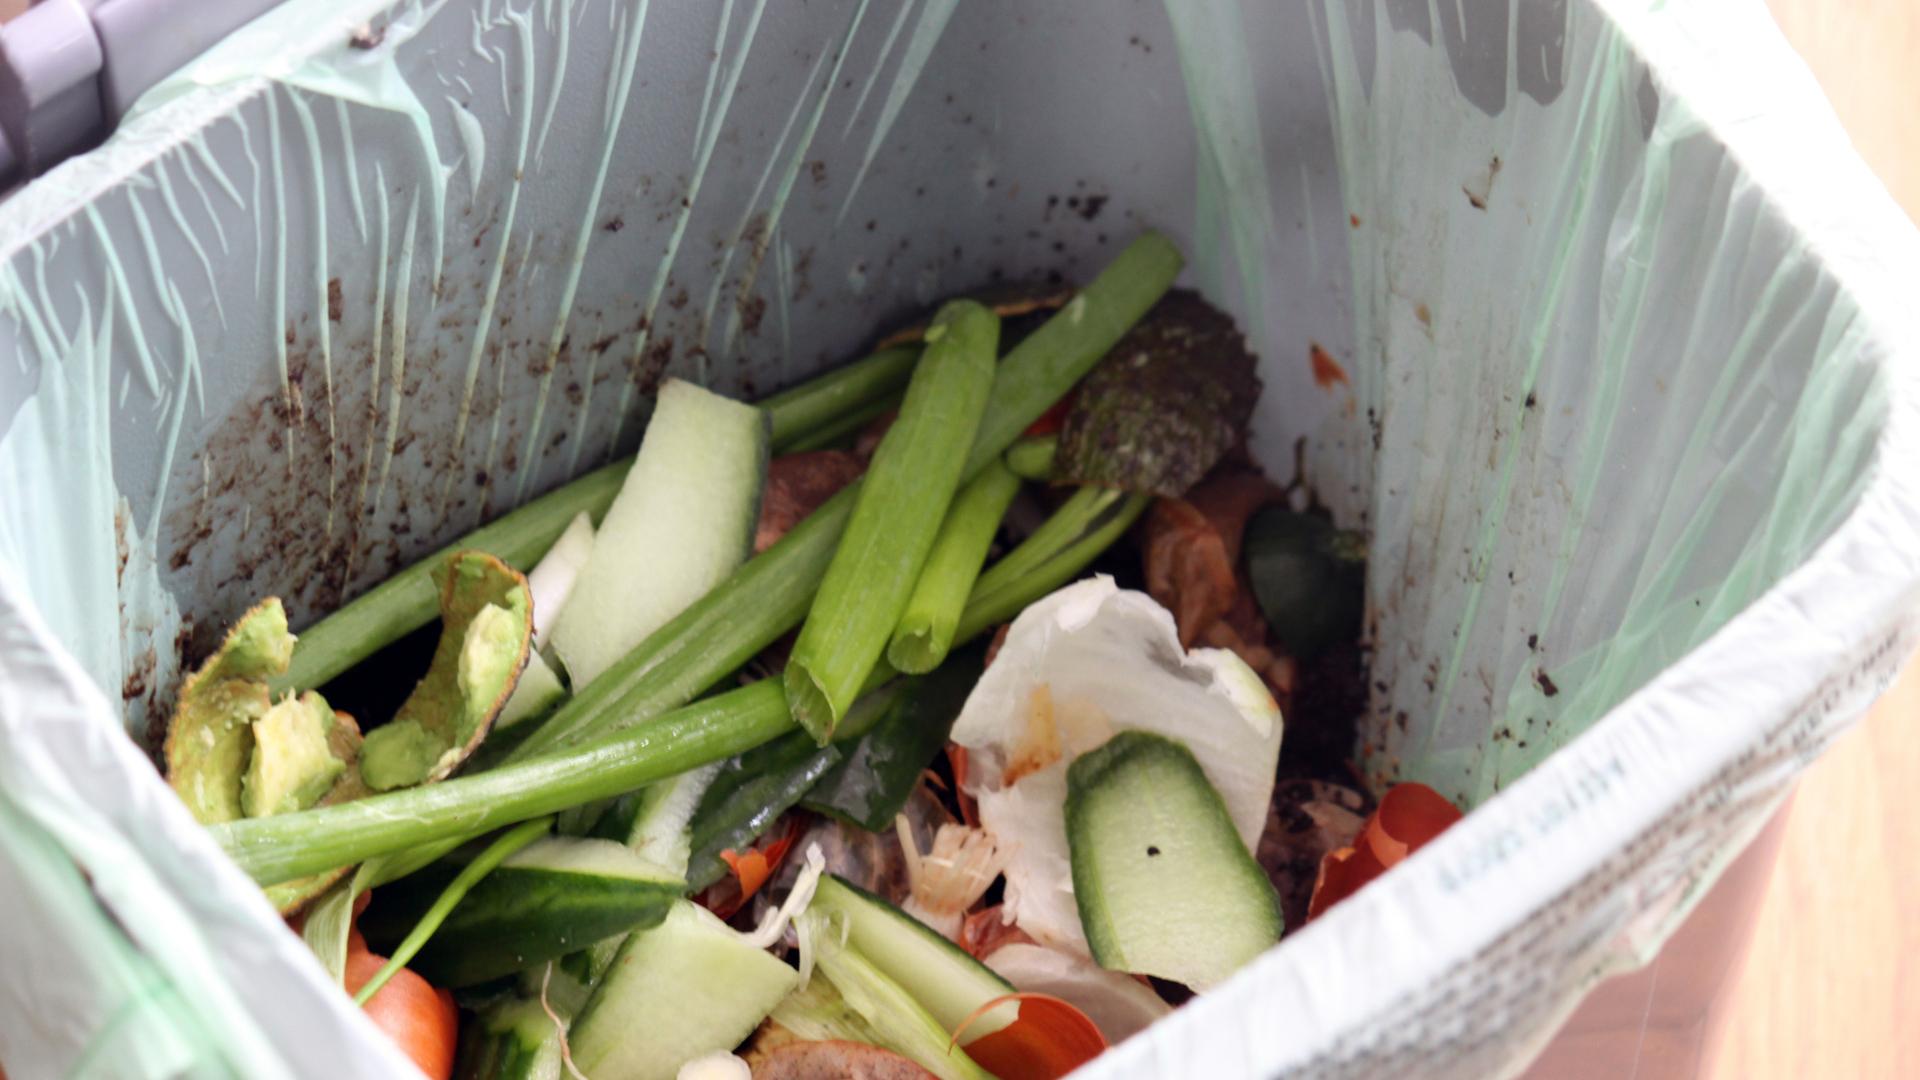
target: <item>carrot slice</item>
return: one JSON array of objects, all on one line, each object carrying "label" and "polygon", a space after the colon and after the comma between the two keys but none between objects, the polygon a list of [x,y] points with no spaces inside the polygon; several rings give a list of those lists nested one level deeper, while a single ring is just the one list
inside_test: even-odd
[{"label": "carrot slice", "polygon": [[[375,993],[363,1007],[370,1020],[396,1044],[431,1080],[447,1080],[452,1074],[457,1038],[457,1011],[450,991],[434,988],[413,971],[403,968]],[[359,949],[349,951],[344,979],[346,992],[353,994],[386,965],[386,958],[366,951],[362,942]]]},{"label": "carrot slice", "polygon": [[1427,785],[1410,782],[1393,786],[1364,825],[1354,845],[1324,855],[1308,907],[1309,922],[1359,889],[1439,835],[1464,815],[1459,809]]},{"label": "carrot slice", "polygon": [[721,882],[697,899],[722,919],[729,918],[740,910],[766,883],[780,867],[806,826],[802,817],[791,817],[783,834],[760,847],[749,849],[743,853],[730,849],[722,850],[720,857],[734,875],[732,882]]},{"label": "carrot slice", "polygon": [[[960,1044],[977,1064],[1001,1080],[1058,1080],[1097,1056],[1107,1048],[1106,1040],[1092,1020],[1070,1003],[1048,994],[1026,992],[1003,995],[985,1002],[960,1023],[949,1046]],[[999,1030],[962,1043],[966,1030],[980,1017],[998,1005],[1011,1000],[1021,1003],[1017,1019]]]}]

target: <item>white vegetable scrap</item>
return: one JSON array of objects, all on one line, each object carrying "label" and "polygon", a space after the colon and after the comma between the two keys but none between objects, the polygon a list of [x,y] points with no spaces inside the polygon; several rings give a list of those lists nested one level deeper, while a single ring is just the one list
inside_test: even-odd
[{"label": "white vegetable scrap", "polygon": [[751,1069],[743,1059],[727,1051],[719,1051],[689,1061],[681,1065],[676,1075],[678,1080],[750,1080],[752,1074]]},{"label": "white vegetable scrap", "polygon": [[580,571],[585,566],[592,551],[595,534],[590,517],[583,511],[575,516],[560,536],[527,576],[528,587],[532,602],[534,648],[543,648],[560,613],[572,591]]},{"label": "white vegetable scrap", "polygon": [[1090,1018],[1110,1044],[1117,1044],[1173,1010],[1154,990],[1131,976],[1099,967],[1092,959],[1043,946],[1017,942],[1004,945],[987,955],[982,962],[1023,992],[1048,994],[1070,1003]]},{"label": "white vegetable scrap", "polygon": [[1006,853],[990,832],[952,823],[942,824],[936,832],[929,851],[921,854],[913,837],[912,826],[905,813],[895,817],[896,832],[903,851],[910,887],[903,909],[950,940],[958,941],[966,914],[993,883],[1006,864]]},{"label": "white vegetable scrap", "polygon": [[1283,727],[1278,707],[1256,673],[1230,651],[1211,649],[1181,650],[1173,617],[1145,593],[1119,589],[1109,577],[1100,576],[1067,586],[1030,606],[1020,615],[956,721],[950,738],[970,752],[966,790],[978,800],[981,822],[1005,850],[1006,906],[1015,924],[1040,943],[1087,955],[1073,890],[1064,816],[1068,765],[1122,730],[1144,730],[1177,740],[1189,749],[1221,796],[1241,838],[1252,851],[1267,817]]},{"label": "white vegetable scrap", "polygon": [[770,948],[781,940],[789,923],[810,904],[826,866],[824,855],[818,843],[810,843],[805,854],[806,865],[799,874],[786,899],[778,910],[767,914],[753,933],[745,936],[745,940],[756,948],[765,949]]}]

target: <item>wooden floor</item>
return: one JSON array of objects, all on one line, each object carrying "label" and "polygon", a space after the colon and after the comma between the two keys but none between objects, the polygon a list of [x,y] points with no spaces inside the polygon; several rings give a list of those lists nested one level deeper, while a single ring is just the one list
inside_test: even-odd
[{"label": "wooden floor", "polygon": [[1862,727],[1846,735],[1804,778],[1786,819],[1779,855],[1768,883],[1744,965],[1719,1006],[1718,1033],[1701,1074],[1724,1080],[1775,1078],[1920,1078],[1920,816],[1913,811],[1920,793],[1920,665],[1915,663]]}]

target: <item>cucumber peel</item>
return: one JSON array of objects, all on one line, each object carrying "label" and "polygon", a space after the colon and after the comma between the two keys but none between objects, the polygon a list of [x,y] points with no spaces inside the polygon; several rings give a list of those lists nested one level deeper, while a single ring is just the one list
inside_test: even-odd
[{"label": "cucumber peel", "polygon": [[[830,933],[844,929],[846,947],[857,950],[925,1009],[942,1031],[954,1032],[985,1003],[1015,992],[1010,983],[936,931],[894,905],[832,874],[822,877],[809,910],[830,921]],[[1013,1022],[1019,1013],[1017,1004],[1005,1003],[975,1020],[968,1028],[970,1039],[988,1035]]]},{"label": "cucumber peel", "polygon": [[750,554],[769,454],[769,422],[764,411],[671,378],[661,387],[636,460],[602,523],[552,631],[552,645],[576,688],[589,684],[639,644],[734,572]]},{"label": "cucumber peel", "polygon": [[842,942],[837,935],[843,923],[823,909],[811,908],[801,916],[802,940],[811,942],[815,952],[814,979],[825,977],[879,1039],[880,1044],[907,1057],[942,1080],[989,1080],[993,1078],[953,1042],[951,1029],[943,1027],[926,1006],[850,941]]},{"label": "cucumber peel", "polygon": [[[550,836],[525,846],[477,881],[409,965],[435,985],[457,988],[508,975],[576,951],[606,937],[657,924],[684,891],[684,881],[611,840]],[[384,888],[362,921],[363,932],[378,950],[402,939],[432,907],[449,881],[443,874],[426,871]]]},{"label": "cucumber peel", "polygon": [[1240,837],[1225,804],[1188,748],[1171,739],[1138,730],[1123,732],[1071,763],[1065,812],[1074,890],[1082,924],[1094,959],[1104,968],[1173,980],[1198,990],[1216,985],[1279,940],[1283,928],[1275,889]]},{"label": "cucumber peel", "polygon": [[682,1064],[706,1054],[736,1047],[798,983],[798,973],[778,958],[751,944],[716,917],[688,901],[676,901],[658,926],[629,936],[603,980],[574,1023],[569,1038],[573,1062],[583,1075],[631,1080],[673,1080]]}]

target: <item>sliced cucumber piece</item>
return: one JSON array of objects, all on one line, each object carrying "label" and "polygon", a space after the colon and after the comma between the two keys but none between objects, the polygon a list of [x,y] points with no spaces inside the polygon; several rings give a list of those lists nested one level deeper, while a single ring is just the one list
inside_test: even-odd
[{"label": "sliced cucumber piece", "polygon": [[477,1024],[469,1025],[472,1049],[465,1054],[456,1075],[464,1080],[558,1080],[562,1075],[561,1032],[536,999],[512,998],[483,1010]]},{"label": "sliced cucumber piece", "polygon": [[[823,876],[809,909],[831,920],[836,930],[844,924],[847,946],[857,950],[919,1002],[946,1033],[950,1033],[987,1001],[1015,992],[1013,985],[927,925],[888,902],[834,875]],[[1017,1003],[1004,1003],[974,1022],[968,1029],[969,1040],[998,1031],[1018,1017]]]},{"label": "sliced cucumber piece", "polygon": [[737,1046],[798,983],[798,973],[779,959],[750,944],[714,916],[688,901],[679,901],[658,926],[629,937],[571,1030],[570,1045],[575,1067],[595,1080],[673,1080],[682,1064],[709,1053]]},{"label": "sliced cucumber piece", "polygon": [[525,665],[506,704],[495,721],[493,734],[548,712],[567,696],[565,688],[537,651],[530,650]]},{"label": "sliced cucumber piece", "polygon": [[848,1041],[877,1046],[888,1045],[863,1016],[848,1003],[831,981],[822,974],[817,973],[805,984],[782,1000],[770,1014],[770,1019],[805,1041]]},{"label": "sliced cucumber piece", "polygon": [[760,409],[719,396],[686,382],[669,379],[662,387],[635,462],[601,525],[552,633],[552,643],[577,691],[738,568],[751,551],[768,457],[768,421]]},{"label": "sliced cucumber piece", "polygon": [[[507,975],[578,950],[604,938],[657,923],[684,890],[684,880],[611,841],[557,836],[543,839],[514,854],[472,889],[409,966],[438,986],[463,987]],[[362,929],[377,949],[406,935],[460,864],[448,859],[431,870],[407,878],[383,890],[363,921]]]},{"label": "sliced cucumber piece", "polygon": [[836,941],[837,921],[815,905],[801,916],[816,951],[814,979],[827,978],[849,1006],[856,1011],[878,1037],[881,1044],[902,1054],[943,1080],[993,1080],[991,1076],[952,1041],[951,1028],[943,1027],[926,1006],[855,945]]},{"label": "sliced cucumber piece", "polygon": [[689,827],[696,810],[724,764],[717,762],[655,783],[613,801],[594,827],[593,835],[621,842],[658,866],[685,875],[691,850]]},{"label": "sliced cucumber piece", "polygon": [[1103,968],[1169,979],[1200,990],[1217,984],[1278,940],[1282,930],[1276,892],[1241,840],[1221,798],[1186,746],[1144,731],[1126,731],[1073,762],[1069,769],[1065,814],[1074,889],[1082,924],[1094,958]]},{"label": "sliced cucumber piece", "polygon": [[560,614],[570,597],[579,574],[589,560],[593,547],[595,532],[590,516],[582,510],[571,520],[566,529],[547,552],[526,576],[533,603],[534,647],[538,649],[545,647]]}]

